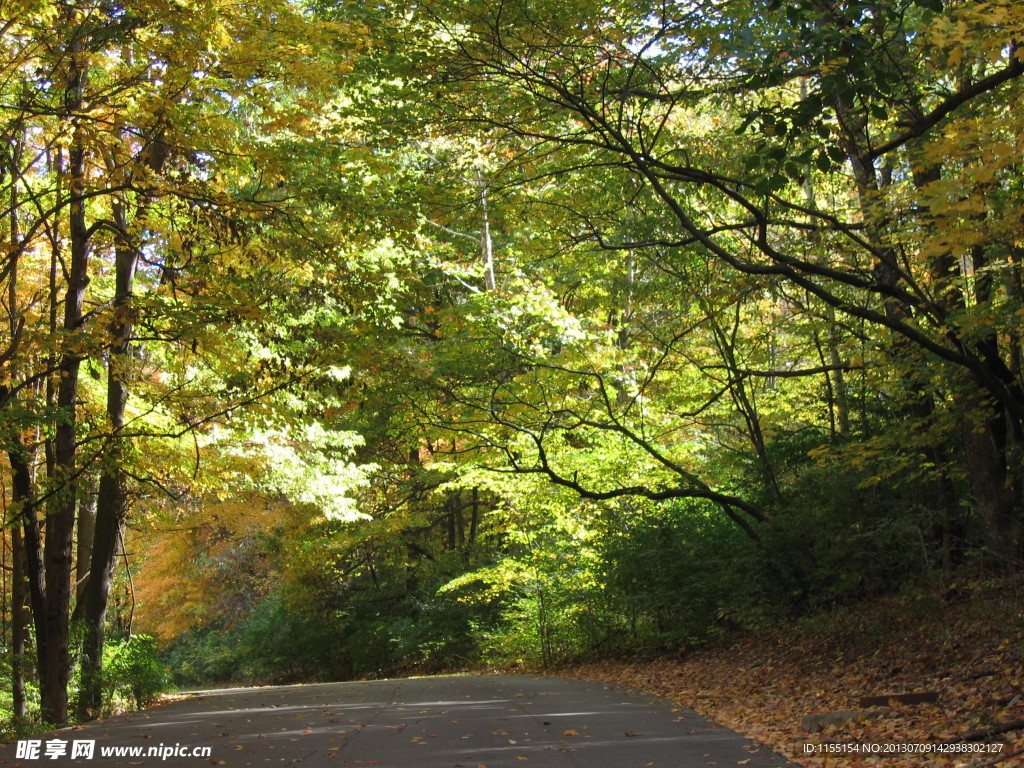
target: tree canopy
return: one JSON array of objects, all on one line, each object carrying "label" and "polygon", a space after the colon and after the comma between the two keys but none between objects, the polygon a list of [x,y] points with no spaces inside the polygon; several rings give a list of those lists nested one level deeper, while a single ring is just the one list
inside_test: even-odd
[{"label": "tree canopy", "polygon": [[3,208],[0,434],[3,440],[11,713],[22,718],[36,685],[44,720],[100,713],[115,689],[103,660],[143,629],[183,680],[337,678],[503,661],[553,662],[566,655],[701,642],[789,614],[890,592],[916,580],[948,581],[964,568],[1019,569],[1024,488],[1022,119],[1024,9],[1017,3],[914,0],[659,2],[500,0],[361,5],[329,3],[38,2],[10,4],[0,19],[0,198]]}]

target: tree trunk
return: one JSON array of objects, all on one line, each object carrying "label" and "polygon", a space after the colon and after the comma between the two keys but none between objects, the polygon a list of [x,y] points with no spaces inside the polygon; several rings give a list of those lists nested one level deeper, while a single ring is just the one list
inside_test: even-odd
[{"label": "tree trunk", "polygon": [[[30,613],[26,608],[26,602],[31,600],[34,607],[39,606],[38,616],[42,616],[43,601],[41,563],[39,556],[38,530],[32,505],[31,471],[19,435],[12,440],[13,446],[8,452],[12,475],[12,496],[18,514],[11,520],[11,537],[13,554],[11,600],[12,633],[10,653],[11,657],[11,682],[13,713],[15,720],[25,718],[26,708],[25,690],[26,650],[29,634]],[[34,590],[29,587],[28,577],[30,572],[28,566],[30,559],[38,566],[34,574]],[[37,642],[45,647],[45,631],[40,625],[37,629]],[[35,558],[30,558],[28,548],[33,547]],[[23,534],[23,527],[26,533],[35,530],[35,536]]]},{"label": "tree trunk", "polygon": [[965,456],[976,508],[991,566],[999,570],[1008,570],[1017,563],[1017,545],[1020,539],[1020,524],[1015,515],[1008,476],[1004,432],[996,425],[997,417],[987,413],[988,409],[978,407],[970,410],[961,421],[961,430],[965,451]]},{"label": "tree trunk", "polygon": [[845,438],[850,435],[849,396],[840,349],[841,340],[839,326],[836,320],[834,307],[829,306],[827,310],[829,323],[828,328],[828,363],[834,369],[831,374],[830,386],[832,390],[835,409],[836,428],[839,436]]},{"label": "tree trunk", "polygon": [[13,716],[16,723],[23,721],[26,715],[25,676],[27,661],[26,650],[27,646],[29,614],[26,604],[28,596],[27,592],[25,558],[23,538],[19,527],[15,525],[11,528],[12,550],[13,555],[11,597],[12,604],[11,661],[11,683]]},{"label": "tree trunk", "polygon": [[[57,392],[57,408],[63,415],[55,430],[54,478],[63,486],[47,519],[44,550],[46,650],[40,659],[42,717],[47,723],[62,724],[67,721],[70,662],[70,608],[74,530],[77,505],[76,430],[80,364],[82,357],[70,338],[80,331],[83,304],[88,278],[88,231],[85,212],[86,153],[82,131],[76,126],[69,155],[69,239],[70,259],[62,328],[69,338],[61,359]],[[69,76],[66,99],[66,108],[69,119],[75,120],[83,105],[86,71],[75,63]],[[85,49],[83,36],[78,35],[69,46],[69,60],[76,63]]]},{"label": "tree trunk", "polygon": [[98,490],[96,478],[91,476],[88,482],[88,489],[79,510],[77,524],[75,574],[75,608],[72,618],[72,622],[80,621],[83,617],[85,587],[90,571],[92,547],[95,536],[95,528],[97,497]]},{"label": "tree trunk", "polygon": [[493,252],[493,244],[491,232],[488,193],[488,181],[478,172],[476,182],[478,189],[478,201],[482,220],[481,237],[481,258],[485,275],[485,287],[487,291],[495,291],[496,283]]},{"label": "tree trunk", "polygon": [[471,518],[469,530],[469,543],[473,544],[476,539],[479,527],[480,507],[479,492],[477,488],[472,488],[472,495]]},{"label": "tree trunk", "polygon": [[[29,597],[26,579],[26,559],[20,522],[17,518],[25,515],[31,503],[31,473],[18,435],[13,441],[15,446],[10,455],[12,474],[12,495],[19,511],[17,516],[4,522],[11,525],[12,568],[11,599],[11,644],[10,649],[12,713],[16,723],[24,720],[26,713],[25,685],[26,651],[29,634],[29,613],[26,606]],[[12,357],[16,349],[24,317],[19,317],[18,302],[18,264],[21,251],[21,234],[19,224],[19,191],[18,178],[21,166],[24,132],[23,127],[12,144],[8,171],[11,181],[10,188],[9,227],[12,250],[10,254],[7,303],[9,315],[10,348],[8,352]],[[11,394],[6,387],[1,387],[5,399]]]},{"label": "tree trunk", "polygon": [[126,380],[131,337],[134,329],[131,301],[137,262],[137,250],[125,240],[128,223],[124,205],[119,202],[113,206],[114,220],[123,235],[115,249],[115,292],[111,330],[113,341],[108,366],[107,412],[111,433],[108,453],[101,470],[89,577],[84,588],[84,633],[82,663],[82,686],[78,706],[79,716],[86,717],[98,713],[102,703],[102,665],[106,615],[110,588],[123,527],[129,510],[128,484],[123,464],[125,453],[124,439],[121,435],[129,392]]},{"label": "tree trunk", "polygon": [[[107,603],[118,551],[117,545],[128,507],[128,496],[123,472],[116,469],[101,474],[97,510],[96,529],[90,571],[83,597],[83,632],[81,689],[78,704],[79,717],[86,718],[98,715],[102,704],[102,667]],[[111,460],[120,462],[120,455],[112,455]]]},{"label": "tree trunk", "polygon": [[48,643],[47,628],[44,620],[45,612],[45,579],[42,552],[42,539],[32,491],[31,469],[20,434],[15,434],[11,440],[12,446],[8,452],[12,475],[13,497],[19,509],[18,515],[21,519],[20,553],[24,571],[22,584],[27,583],[28,597],[35,628],[37,656],[40,660],[45,657]]}]

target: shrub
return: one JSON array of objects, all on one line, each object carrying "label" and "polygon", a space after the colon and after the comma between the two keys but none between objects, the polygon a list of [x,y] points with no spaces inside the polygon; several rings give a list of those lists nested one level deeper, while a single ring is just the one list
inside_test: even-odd
[{"label": "shrub", "polygon": [[170,687],[171,681],[168,671],[158,657],[155,640],[147,635],[132,635],[125,639],[109,643],[105,649],[104,676],[105,697],[110,706],[116,706],[119,701],[139,707],[151,701]]}]

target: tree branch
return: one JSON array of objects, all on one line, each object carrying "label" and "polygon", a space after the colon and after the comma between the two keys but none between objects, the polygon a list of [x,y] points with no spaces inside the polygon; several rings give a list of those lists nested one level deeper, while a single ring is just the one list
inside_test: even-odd
[{"label": "tree branch", "polygon": [[949,96],[929,113],[923,116],[904,133],[863,156],[865,163],[877,159],[912,140],[921,136],[956,109],[971,100],[992,90],[1024,74],[1024,60],[1018,58],[1019,46],[1015,45],[1011,47],[1009,64],[1001,70]]}]

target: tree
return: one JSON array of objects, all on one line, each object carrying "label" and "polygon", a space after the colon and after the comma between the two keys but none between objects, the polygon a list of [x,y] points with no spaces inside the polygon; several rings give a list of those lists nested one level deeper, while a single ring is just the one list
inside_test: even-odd
[{"label": "tree", "polygon": [[[797,317],[831,346],[821,363],[808,366],[797,349],[781,350],[762,367],[749,366],[729,350],[729,326],[717,319],[718,351],[728,390],[768,474],[761,421],[747,390],[758,379],[836,376],[849,370],[835,335],[838,322],[863,337],[870,358],[862,362],[895,372],[884,396],[901,404],[903,420],[929,430],[959,422],[962,456],[918,446],[918,461],[937,462],[940,475],[967,474],[984,542],[993,560],[1010,563],[1017,554],[1020,505],[1017,453],[1024,414],[1018,323],[1020,281],[1017,181],[1019,117],[1011,106],[1018,100],[1024,56],[1017,44],[1023,14],[1011,3],[780,3],[559,5],[524,0],[472,6],[436,3],[420,7],[409,24],[430,46],[428,74],[415,83],[438,125],[486,135],[509,156],[497,185],[525,190],[545,224],[579,242],[684,278],[686,296],[699,295],[701,282],[713,274],[733,295],[776,296],[783,316]],[[530,404],[503,390],[516,375],[537,376],[535,358],[501,376],[488,405],[477,400],[477,418],[525,434],[533,452],[505,443],[507,465],[520,472],[538,472],[593,499],[633,492],[651,497],[680,491],[642,486],[588,486],[571,466],[560,469],[550,457],[551,438],[584,425],[620,434],[669,469],[673,461],[649,439],[615,418],[613,394],[591,370],[564,365],[560,375],[592,380],[603,406],[599,419],[559,403]],[[745,509],[743,500],[678,471],[685,494],[715,498],[728,509]],[[502,411],[513,402],[536,415],[529,423]],[[726,303],[707,306],[707,318],[718,318]],[[741,314],[731,338],[755,317]]]},{"label": "tree", "polygon": [[[66,721],[70,670],[73,545],[78,517],[79,554],[91,559],[74,614],[84,622],[82,714],[99,708],[105,615],[111,578],[133,497],[149,486],[166,489],[154,474],[141,474],[136,447],[147,439],[187,436],[208,422],[287,386],[290,376],[271,381],[266,369],[247,377],[210,365],[208,350],[220,347],[223,365],[251,353],[266,297],[276,286],[260,286],[251,275],[278,257],[258,235],[276,217],[287,217],[287,196],[272,180],[279,157],[260,144],[308,119],[312,93],[339,75],[351,54],[350,36],[337,26],[316,26],[293,4],[269,2],[235,9],[157,2],[129,7],[112,3],[31,4],[3,24],[4,44],[13,64],[4,70],[5,195],[11,236],[4,268],[9,329],[2,400],[4,441],[15,479],[16,521],[22,525],[42,687],[43,718],[58,723]],[[80,504],[90,477],[99,477],[95,527]],[[305,69],[310,45],[319,51],[320,70]],[[97,369],[106,369],[106,387],[93,385],[82,369],[102,378]]]}]

